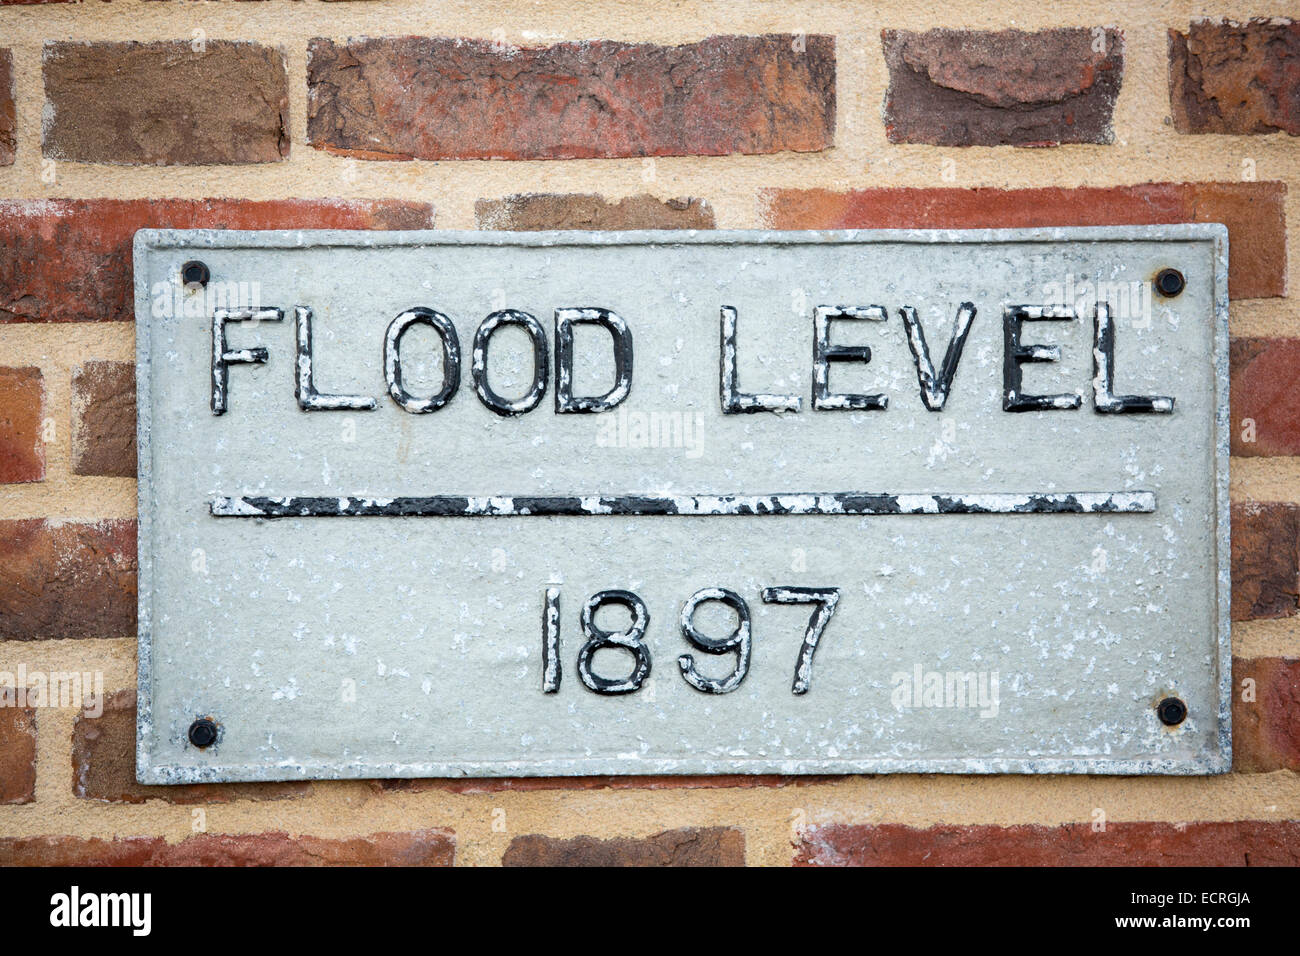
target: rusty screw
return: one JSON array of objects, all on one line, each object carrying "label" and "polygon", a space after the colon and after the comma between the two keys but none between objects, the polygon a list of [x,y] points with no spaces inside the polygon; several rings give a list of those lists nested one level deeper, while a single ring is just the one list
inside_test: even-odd
[{"label": "rusty screw", "polygon": [[189,741],[198,748],[206,748],[216,741],[218,732],[216,723],[207,717],[195,720],[190,726],[188,732]]},{"label": "rusty screw", "polygon": [[1184,290],[1186,282],[1182,273],[1175,269],[1167,268],[1160,271],[1155,278],[1155,287],[1162,297],[1171,298],[1176,297]]},{"label": "rusty screw", "polygon": [[210,280],[210,271],[206,264],[197,260],[191,260],[184,263],[181,268],[181,276],[183,285],[188,287],[195,285],[205,288]]},{"label": "rusty screw", "polygon": [[1175,697],[1169,697],[1161,700],[1157,706],[1157,714],[1162,723],[1168,726],[1177,726],[1185,720],[1187,715],[1187,707],[1183,700]]}]

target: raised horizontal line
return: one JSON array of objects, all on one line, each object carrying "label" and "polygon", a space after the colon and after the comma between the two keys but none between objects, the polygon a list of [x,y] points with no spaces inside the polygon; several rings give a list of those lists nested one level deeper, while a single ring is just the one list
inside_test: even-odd
[{"label": "raised horizontal line", "polygon": [[1038,514],[1151,513],[1156,510],[1156,496],[1151,491],[1120,492],[899,494],[849,492],[760,495],[685,495],[653,494],[598,496],[468,496],[446,495],[386,498],[357,496],[215,497],[209,504],[214,517],[280,518],[301,517],[510,517],[535,516],[726,516],[813,515]]}]

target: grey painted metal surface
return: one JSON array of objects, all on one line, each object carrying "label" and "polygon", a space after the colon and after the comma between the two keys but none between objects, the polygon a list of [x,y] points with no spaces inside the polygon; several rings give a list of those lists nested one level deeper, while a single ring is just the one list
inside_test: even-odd
[{"label": "grey painted metal surface", "polygon": [[[1226,229],[1212,224],[1117,228],[833,233],[422,233],[143,231],[136,235],[140,518],[139,779],[149,783],[380,776],[690,773],[983,772],[1212,773],[1229,769]],[[558,411],[613,389],[618,319],[633,342],[627,397],[609,411]],[[1173,299],[1151,294],[1153,275],[1177,268],[1187,284]],[[210,267],[207,289],[181,287],[181,265],[195,259]],[[1166,727],[1156,706],[1171,696],[1187,703],[1187,719]],[[188,728],[205,716],[218,728],[212,746],[194,746]],[[449,324],[459,345],[459,387],[444,356]],[[943,364],[957,324],[960,361]],[[1152,399],[1127,411],[1115,394]],[[610,607],[583,610],[599,591]]]}]

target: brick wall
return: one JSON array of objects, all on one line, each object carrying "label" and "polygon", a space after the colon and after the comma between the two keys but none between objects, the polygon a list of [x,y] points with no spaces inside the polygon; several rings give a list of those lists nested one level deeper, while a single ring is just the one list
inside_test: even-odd
[{"label": "brick wall", "polygon": [[[1238,23],[1194,21],[1186,5],[1087,2],[1064,9],[962,0],[943,5],[577,2],[428,8],[414,0],[21,4],[0,0],[0,671],[101,673],[106,697],[99,716],[60,706],[0,707],[0,862],[449,864],[1300,863],[1300,299],[1287,290],[1300,262],[1300,25],[1283,19],[1288,3],[1232,6]],[[1076,225],[1225,221],[1231,242],[1234,773],[1212,778],[889,777],[383,781],[144,787],[133,780],[135,573],[134,393],[130,237],[138,227],[549,228],[777,228]]]}]

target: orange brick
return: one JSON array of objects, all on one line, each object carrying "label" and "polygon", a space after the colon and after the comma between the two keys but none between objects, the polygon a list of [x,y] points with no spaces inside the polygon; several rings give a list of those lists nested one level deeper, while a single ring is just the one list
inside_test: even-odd
[{"label": "orange brick", "polygon": [[125,836],[106,839],[59,836],[0,838],[0,866],[451,866],[454,860],[455,840],[453,832],[443,829],[426,829],[401,832],[381,832],[350,838],[329,838],[305,835],[293,836],[281,831],[234,835],[212,834],[195,835],[172,845],[160,836]]},{"label": "orange brick", "polygon": [[964,228],[1132,225],[1190,222],[1220,222],[1229,226],[1229,295],[1234,299],[1278,297],[1286,292],[1285,182],[1201,183],[1150,183],[1137,186],[1009,189],[983,188],[876,188],[839,192],[820,189],[765,190],[762,195],[767,223],[777,229]]},{"label": "orange brick", "polygon": [[637,866],[675,867],[710,866],[744,866],[744,835],[740,830],[728,828],[684,828],[659,833],[643,838],[599,839],[587,836],[562,839],[533,834],[519,837],[512,840],[503,857],[503,866],[555,867],[560,866],[632,867]]},{"label": "orange brick", "polygon": [[1300,770],[1300,659],[1269,657],[1254,659],[1234,659],[1232,709],[1234,770],[1241,772],[1268,772],[1278,770]]},{"label": "orange brick", "polygon": [[123,519],[86,522],[45,519],[0,520],[0,640],[19,640],[134,637],[136,632],[137,586],[136,521]]},{"label": "orange brick", "polygon": [[36,713],[34,708],[15,706],[11,703],[0,708],[0,804],[23,804],[34,800],[36,775]]},{"label": "orange brick", "polygon": [[214,229],[432,229],[435,210],[427,203],[392,200],[295,199],[258,201],[224,199],[82,199],[76,200],[0,200],[0,321],[126,321],[134,319],[132,244],[135,232],[141,228]]},{"label": "orange brick", "polygon": [[1113,822],[1096,832],[1089,823],[1055,826],[940,825],[921,829],[897,824],[862,825],[834,824],[816,826],[804,831],[796,844],[795,865],[890,866],[1294,866],[1300,863],[1300,821],[1246,821],[1181,823]]},{"label": "orange brick", "polygon": [[42,373],[39,368],[31,367],[18,368],[0,367],[0,483],[41,482],[45,476],[45,452],[42,437],[42,425],[44,414],[44,390]]}]

